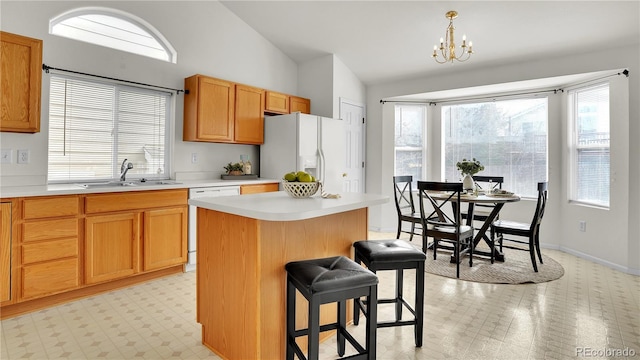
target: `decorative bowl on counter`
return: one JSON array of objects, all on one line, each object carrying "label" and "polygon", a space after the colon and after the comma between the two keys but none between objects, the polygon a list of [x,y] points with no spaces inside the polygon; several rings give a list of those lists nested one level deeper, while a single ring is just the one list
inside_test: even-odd
[{"label": "decorative bowl on counter", "polygon": [[319,186],[319,182],[291,182],[284,180],[282,182],[284,190],[291,196],[295,198],[305,198],[313,196],[318,190]]}]

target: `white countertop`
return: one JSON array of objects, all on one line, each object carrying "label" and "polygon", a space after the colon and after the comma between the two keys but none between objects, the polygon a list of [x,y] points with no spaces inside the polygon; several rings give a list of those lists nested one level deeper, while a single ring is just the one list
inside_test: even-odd
[{"label": "white countertop", "polygon": [[254,180],[223,180],[219,179],[201,180],[189,180],[179,181],[175,184],[150,185],[138,186],[120,186],[93,188],[85,188],[76,184],[60,184],[29,186],[22,186],[0,187],[0,197],[4,198],[19,197],[41,196],[64,195],[83,194],[119,192],[157,190],[195,188],[222,186],[233,186],[272,183],[279,183],[281,180],[259,178]]},{"label": "white countertop", "polygon": [[190,199],[188,204],[208,209],[260,220],[275,221],[288,221],[303,220],[348,211],[359,209],[388,202],[390,197],[376,194],[344,193],[339,199],[323,198],[318,195],[308,198],[293,198],[283,191],[221,197],[209,197]]}]

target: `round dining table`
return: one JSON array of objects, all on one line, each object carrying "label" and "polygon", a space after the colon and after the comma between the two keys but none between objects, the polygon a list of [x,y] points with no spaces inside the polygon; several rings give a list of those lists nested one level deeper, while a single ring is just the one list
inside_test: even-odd
[{"label": "round dining table", "polygon": [[[468,204],[467,210],[466,225],[473,226],[475,206],[477,204],[488,204],[493,205],[491,212],[487,215],[485,220],[474,236],[474,249],[473,256],[478,255],[491,256],[492,251],[495,261],[504,261],[504,255],[493,243],[489,238],[486,233],[495,219],[497,218],[504,205],[508,203],[520,201],[520,196],[512,193],[503,194],[499,193],[490,194],[480,193],[478,194],[461,194],[460,198],[460,202]],[[444,200],[450,196],[450,193],[436,192],[430,192],[429,195],[436,199]],[[489,251],[478,250],[478,244],[483,239],[489,248]],[[460,258],[468,251],[468,248],[461,250]],[[455,207],[457,200],[455,197],[450,200]],[[451,262],[457,261],[453,254]]]}]

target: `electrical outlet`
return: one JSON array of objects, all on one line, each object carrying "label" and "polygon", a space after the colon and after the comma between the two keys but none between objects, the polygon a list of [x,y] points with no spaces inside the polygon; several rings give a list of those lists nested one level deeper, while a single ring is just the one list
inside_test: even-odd
[{"label": "electrical outlet", "polygon": [[20,164],[28,164],[29,162],[29,150],[27,149],[19,149],[21,150],[17,150],[18,158],[17,163]]},{"label": "electrical outlet", "polygon": [[13,162],[12,153],[12,149],[1,149],[0,162],[3,163],[11,163]]},{"label": "electrical outlet", "polygon": [[192,153],[191,156],[191,163],[193,163],[194,164],[198,162],[198,154],[196,153]]},{"label": "electrical outlet", "polygon": [[579,231],[584,232],[586,232],[586,221],[579,221]]}]

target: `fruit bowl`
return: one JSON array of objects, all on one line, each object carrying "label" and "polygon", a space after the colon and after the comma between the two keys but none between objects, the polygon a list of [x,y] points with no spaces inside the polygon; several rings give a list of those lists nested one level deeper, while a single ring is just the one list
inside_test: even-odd
[{"label": "fruit bowl", "polygon": [[291,196],[295,198],[305,198],[313,196],[317,191],[319,187],[319,182],[290,182],[286,180],[282,182],[284,190]]}]

